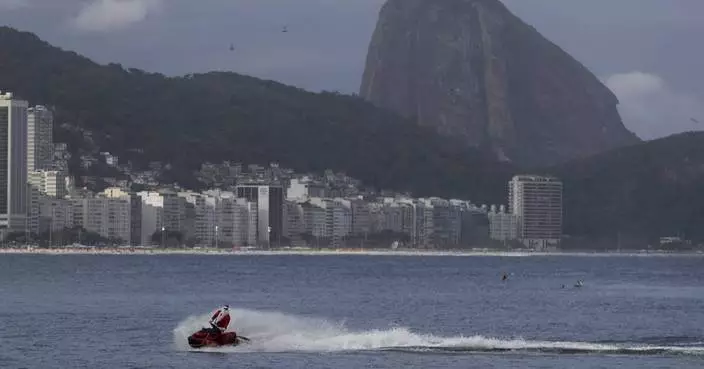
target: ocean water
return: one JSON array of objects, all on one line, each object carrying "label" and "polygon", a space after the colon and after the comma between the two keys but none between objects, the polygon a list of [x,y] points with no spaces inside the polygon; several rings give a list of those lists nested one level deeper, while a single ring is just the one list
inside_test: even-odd
[{"label": "ocean water", "polygon": [[[704,257],[652,257],[620,256],[590,257],[560,256],[504,257],[291,256],[164,256],[0,255],[0,368],[464,368],[704,368]],[[207,313],[225,302],[233,307],[231,328],[252,339],[251,344],[232,348],[193,350],[184,343],[187,336],[207,323]],[[572,287],[579,278],[586,282],[583,288]],[[504,271],[511,275],[507,281],[500,280]]]}]

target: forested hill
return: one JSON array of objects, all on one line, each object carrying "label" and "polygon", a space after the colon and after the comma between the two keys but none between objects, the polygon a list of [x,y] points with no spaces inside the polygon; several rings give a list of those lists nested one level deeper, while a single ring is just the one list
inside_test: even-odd
[{"label": "forested hill", "polygon": [[680,134],[612,151],[591,158],[572,162],[550,171],[564,180],[566,233],[593,238],[606,237],[614,241],[619,237],[646,236],[652,240],[664,236],[679,236],[704,242],[704,132]]},{"label": "forested hill", "polygon": [[186,185],[194,185],[193,173],[204,161],[217,162],[229,160],[251,163],[275,161],[300,171],[321,171],[327,168],[343,171],[377,187],[411,191],[419,195],[459,196],[485,202],[498,202],[505,198],[505,181],[510,170],[491,157],[453,140],[439,137],[432,129],[419,127],[388,111],[375,107],[359,98],[335,93],[313,93],[278,83],[231,73],[218,72],[173,78],[113,64],[101,65],[77,54],[54,47],[32,34],[4,27],[0,31],[0,90],[12,91],[32,104],[44,104],[56,108],[58,123],[65,123],[91,131],[97,146],[143,167],[151,160],[171,164],[170,177]]}]

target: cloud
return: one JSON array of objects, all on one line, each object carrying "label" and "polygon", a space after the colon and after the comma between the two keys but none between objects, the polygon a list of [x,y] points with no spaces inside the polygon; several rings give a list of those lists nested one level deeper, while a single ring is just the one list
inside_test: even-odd
[{"label": "cloud", "polygon": [[139,22],[143,21],[149,15],[161,9],[162,4],[162,0],[93,0],[93,2],[84,5],[77,16],[73,20],[74,26],[81,30],[90,31],[100,31],[104,32],[122,29]]},{"label": "cloud", "polygon": [[0,0],[0,9],[5,10],[12,10],[30,6],[29,1],[30,0]]},{"label": "cloud", "polygon": [[619,110],[624,120],[625,125],[640,137],[648,140],[662,137],[677,133],[704,129],[704,99],[686,93],[675,91],[658,75],[636,71],[627,73],[613,75],[606,79],[606,85],[616,94],[620,101]]}]

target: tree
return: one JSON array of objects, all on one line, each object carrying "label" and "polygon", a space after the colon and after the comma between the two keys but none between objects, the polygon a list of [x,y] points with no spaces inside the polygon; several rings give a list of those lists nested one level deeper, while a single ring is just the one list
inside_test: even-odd
[{"label": "tree", "polygon": [[184,236],[182,232],[178,231],[173,231],[165,230],[163,233],[161,230],[157,230],[152,234],[151,238],[152,244],[158,245],[162,247],[176,247],[180,246],[184,244]]},{"label": "tree", "polygon": [[302,232],[304,233],[300,233],[300,237],[306,244],[310,246],[314,244],[315,242],[315,238],[316,238],[312,233],[308,232]]}]

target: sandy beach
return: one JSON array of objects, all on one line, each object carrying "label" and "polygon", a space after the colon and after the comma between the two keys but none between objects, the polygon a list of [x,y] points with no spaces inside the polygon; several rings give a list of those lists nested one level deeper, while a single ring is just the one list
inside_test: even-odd
[{"label": "sandy beach", "polygon": [[337,255],[382,256],[426,256],[459,257],[494,256],[509,257],[554,256],[583,256],[587,257],[620,256],[639,256],[643,257],[664,256],[704,256],[703,252],[670,252],[666,251],[614,252],[586,252],[560,251],[542,252],[526,250],[508,251],[501,251],[485,249],[461,250],[421,250],[399,249],[395,250],[383,249],[374,250],[364,249],[280,249],[272,250],[250,249],[179,249],[133,248],[126,247],[118,248],[82,248],[78,247],[56,248],[15,247],[13,248],[0,248],[0,255],[5,254],[67,255],[214,255],[218,256],[277,255],[324,256]]}]

